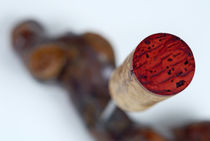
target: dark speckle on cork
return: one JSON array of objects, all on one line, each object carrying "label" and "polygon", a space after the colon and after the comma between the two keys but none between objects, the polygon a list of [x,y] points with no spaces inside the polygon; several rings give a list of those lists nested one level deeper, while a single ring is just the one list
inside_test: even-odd
[{"label": "dark speckle on cork", "polygon": [[193,55],[189,52],[188,51],[188,56],[192,56]]},{"label": "dark speckle on cork", "polygon": [[134,74],[134,70],[132,70],[134,69],[130,70],[132,76]]},{"label": "dark speckle on cork", "polygon": [[178,73],[177,73],[176,77],[177,75],[177,77],[181,75],[183,72],[182,71]]},{"label": "dark speckle on cork", "polygon": [[149,56],[150,55],[146,54],[146,57],[149,58]]},{"label": "dark speckle on cork", "polygon": [[184,64],[187,65],[188,63],[187,59]]},{"label": "dark speckle on cork", "polygon": [[147,79],[147,76],[144,76],[144,79]]},{"label": "dark speckle on cork", "polygon": [[168,60],[169,62],[173,61],[173,59],[169,58]]},{"label": "dark speckle on cork", "polygon": [[178,88],[184,85],[185,82],[186,81],[182,80],[176,83],[176,87]]},{"label": "dark speckle on cork", "polygon": [[171,70],[169,70],[168,73],[168,75],[171,75]]},{"label": "dark speckle on cork", "polygon": [[146,40],[145,39],[145,44],[150,44],[150,41]]}]

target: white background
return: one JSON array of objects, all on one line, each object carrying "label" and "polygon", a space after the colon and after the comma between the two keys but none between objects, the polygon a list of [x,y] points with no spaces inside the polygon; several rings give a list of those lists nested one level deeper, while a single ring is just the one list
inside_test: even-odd
[{"label": "white background", "polygon": [[210,120],[210,94],[209,90],[210,86],[210,53],[210,0],[124,0],[105,0],[103,1],[95,0],[0,0],[0,141],[93,141],[78,118],[75,110],[67,98],[67,92],[57,86],[41,84],[34,80],[24,67],[11,48],[10,41],[10,32],[15,23],[26,18],[34,18],[42,22],[47,28],[51,35],[60,34],[64,32],[73,30],[78,33],[82,33],[86,31],[94,31],[100,33],[110,40],[114,47],[118,65],[122,63],[125,58],[137,45],[144,38],[151,34],[159,32],[166,32],[174,34],[180,37],[188,43],[194,53],[196,61],[196,72],[193,81],[187,89],[172,98],[157,105],[146,112],[138,113],[130,113],[130,116],[138,122],[151,125],[155,128],[159,128],[164,133],[171,127],[195,120]]}]

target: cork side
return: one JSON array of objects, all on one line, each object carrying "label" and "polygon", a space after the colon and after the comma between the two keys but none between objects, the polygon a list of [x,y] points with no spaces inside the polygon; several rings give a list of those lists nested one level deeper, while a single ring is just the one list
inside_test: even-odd
[{"label": "cork side", "polygon": [[133,51],[127,58],[122,65],[115,70],[112,75],[110,80],[109,87],[110,93],[112,97],[112,98],[118,106],[122,109],[126,111],[134,111],[132,112],[139,111],[143,111],[157,103],[170,97],[172,96],[161,96],[153,93],[144,88],[139,82],[136,78],[136,77],[132,70],[132,67]]}]

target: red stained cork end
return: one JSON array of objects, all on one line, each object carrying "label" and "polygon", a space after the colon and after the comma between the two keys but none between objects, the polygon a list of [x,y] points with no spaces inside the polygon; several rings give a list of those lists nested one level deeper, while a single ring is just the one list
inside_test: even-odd
[{"label": "red stained cork end", "polygon": [[192,51],[186,43],[178,37],[170,34],[162,33],[157,33],[159,34],[154,34],[144,39],[137,47],[134,53],[133,58],[133,71],[136,77],[141,84],[147,89],[152,92],[156,94],[163,95],[174,95],[180,92],[186,88],[191,82],[195,72],[195,62]]}]

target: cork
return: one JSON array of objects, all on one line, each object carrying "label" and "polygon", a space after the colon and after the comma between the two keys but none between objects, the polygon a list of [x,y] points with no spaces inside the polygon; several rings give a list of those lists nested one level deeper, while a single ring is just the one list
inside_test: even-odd
[{"label": "cork", "polygon": [[109,84],[109,88],[112,98],[117,105],[122,109],[126,111],[136,112],[145,110],[160,102],[169,98],[179,93],[185,89],[190,83],[193,77],[195,70],[195,63],[194,58],[192,52],[187,44],[182,40],[178,37],[174,35],[163,33],[159,33],[150,36],[144,39],[137,47],[126,59],[123,64],[114,70],[110,79]]}]

